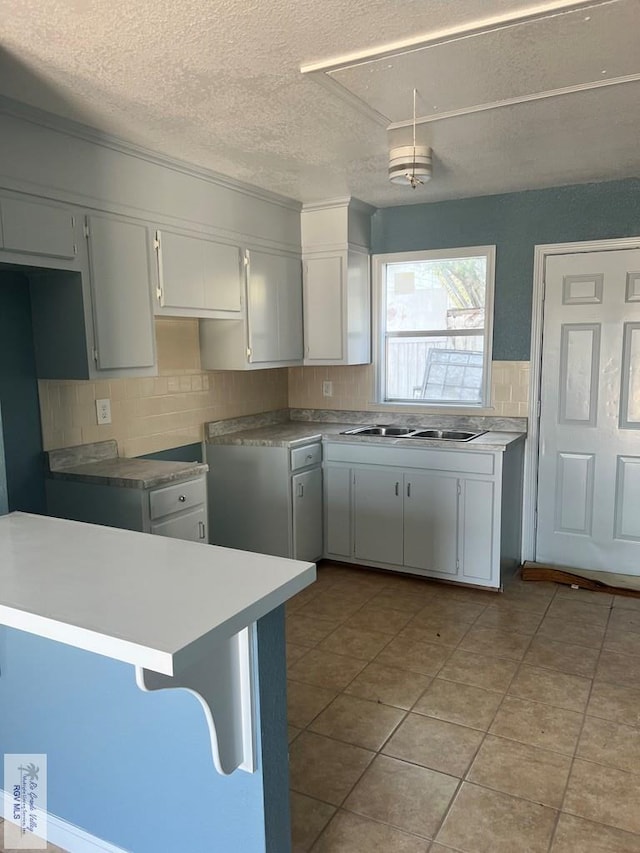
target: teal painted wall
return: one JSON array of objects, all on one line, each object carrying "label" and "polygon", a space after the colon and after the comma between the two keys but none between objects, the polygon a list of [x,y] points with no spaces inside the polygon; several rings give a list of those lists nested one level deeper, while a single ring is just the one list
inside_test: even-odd
[{"label": "teal painted wall", "polygon": [[8,498],[7,493],[6,470],[4,451],[3,431],[2,422],[2,416],[1,405],[0,407],[0,515],[6,514],[8,511]]},{"label": "teal painted wall", "polygon": [[21,273],[0,269],[0,402],[2,409],[9,509],[40,513],[45,511],[43,458],[40,417],[31,317],[31,307],[28,281]]},{"label": "teal painted wall", "polygon": [[[530,354],[534,245],[540,244],[640,236],[640,178],[621,181],[579,185],[443,202],[379,209],[373,216],[372,247],[373,253],[385,253],[482,245],[496,245],[496,277],[493,358],[497,360],[529,360]],[[428,196],[428,187],[416,191]]]}]

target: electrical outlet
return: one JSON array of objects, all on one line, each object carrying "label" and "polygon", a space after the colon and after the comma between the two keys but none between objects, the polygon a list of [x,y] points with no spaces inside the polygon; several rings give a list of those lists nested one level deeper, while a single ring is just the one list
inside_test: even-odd
[{"label": "electrical outlet", "polygon": [[333,394],[333,386],[332,381],[323,381],[322,386],[322,390],[323,396],[327,397],[331,397]]},{"label": "electrical outlet", "polygon": [[96,402],[97,422],[99,425],[110,424],[111,422],[111,407],[109,398],[95,400]]}]

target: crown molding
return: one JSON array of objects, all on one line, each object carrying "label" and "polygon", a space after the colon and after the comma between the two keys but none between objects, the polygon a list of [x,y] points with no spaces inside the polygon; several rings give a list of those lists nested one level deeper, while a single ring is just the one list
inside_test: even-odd
[{"label": "crown molding", "polygon": [[10,98],[0,95],[0,113],[97,145],[149,162],[248,196],[299,212],[302,206],[299,201],[243,182],[221,174],[209,169],[160,153],[106,132]]}]

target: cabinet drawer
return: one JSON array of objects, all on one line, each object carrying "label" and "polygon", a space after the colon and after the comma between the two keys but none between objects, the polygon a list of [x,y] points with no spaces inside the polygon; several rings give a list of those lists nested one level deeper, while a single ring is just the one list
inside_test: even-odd
[{"label": "cabinet drawer", "polygon": [[206,492],[205,481],[203,477],[151,491],[149,496],[150,502],[150,518],[154,519],[193,507],[200,504],[204,504],[206,500]]},{"label": "cabinet drawer", "polygon": [[291,470],[295,471],[305,467],[322,464],[322,446],[320,442],[293,449],[291,452]]},{"label": "cabinet drawer", "polygon": [[206,509],[203,505],[198,508],[190,512],[183,513],[152,525],[151,530],[151,534],[192,541],[207,542]]}]

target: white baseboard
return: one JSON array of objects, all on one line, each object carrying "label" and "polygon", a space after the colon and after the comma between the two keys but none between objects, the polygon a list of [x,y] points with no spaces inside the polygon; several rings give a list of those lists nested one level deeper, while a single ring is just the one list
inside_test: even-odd
[{"label": "white baseboard", "polygon": [[[99,838],[49,812],[47,812],[47,842],[60,847],[70,853],[132,853],[126,850]],[[4,817],[9,811],[10,797],[4,790],[0,789],[0,816]],[[0,832],[0,842],[3,836]]]}]

